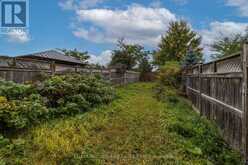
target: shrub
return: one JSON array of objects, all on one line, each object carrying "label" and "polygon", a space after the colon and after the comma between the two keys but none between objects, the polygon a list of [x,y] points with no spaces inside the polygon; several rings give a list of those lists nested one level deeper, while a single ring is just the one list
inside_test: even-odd
[{"label": "shrub", "polygon": [[[116,97],[113,88],[108,84],[99,78],[95,77],[82,76],[75,74],[76,75],[54,76],[38,84],[32,85],[27,85],[17,84],[12,82],[0,81],[0,155],[0,165],[11,164],[23,164],[22,159],[24,157],[23,152],[24,142],[21,140],[10,141],[10,140],[1,136],[1,134],[10,135],[19,129],[23,129],[38,123],[44,120],[64,116],[70,116],[81,113],[101,104],[105,104],[110,102]],[[65,163],[69,161],[75,162],[79,162],[83,160],[80,160],[68,158],[69,159],[65,159]],[[88,162],[88,164],[92,164],[90,159],[85,159],[84,162]]]},{"label": "shrub", "polygon": [[64,106],[68,103],[74,103],[78,104],[79,108],[88,110],[89,106],[92,107],[96,106],[100,104],[105,104],[110,102],[115,98],[114,92],[110,85],[98,78],[94,77],[90,77],[73,74],[75,75],[55,76],[47,80],[42,84],[38,87],[39,91],[43,97],[46,97],[49,101],[48,106],[54,108]]},{"label": "shrub", "polygon": [[72,83],[67,82],[65,79],[65,77],[59,76],[54,76],[49,79],[44,81],[43,83],[38,86],[39,93],[43,96],[47,98],[48,100],[49,105],[47,106],[53,107],[57,107],[58,105],[58,100],[61,100],[59,99],[64,98],[69,95],[73,95],[75,92],[75,88],[74,88]]},{"label": "shrub", "polygon": [[0,123],[2,127],[0,131],[22,129],[34,124],[38,123],[43,120],[59,117],[62,115],[64,116],[73,115],[87,111],[91,108],[99,105],[108,103],[113,100],[115,96],[114,91],[110,86],[102,80],[98,78],[94,77],[83,76],[75,74],[76,75],[55,76],[51,77],[43,82],[35,85],[26,85],[18,84],[11,82],[0,81]]},{"label": "shrub", "polygon": [[180,65],[178,62],[174,61],[169,61],[171,62],[167,62],[164,66],[161,66],[158,74],[158,80],[161,85],[169,86],[173,87],[177,87],[179,85],[180,81],[179,82],[180,74],[180,70],[181,72]]},{"label": "shrub", "polygon": [[46,108],[42,99],[39,95],[32,95],[28,96],[30,97],[25,98],[22,100],[12,100],[8,101],[6,97],[0,97],[0,122],[3,127],[1,128],[6,129],[21,129],[26,127],[34,123],[36,123],[40,121],[40,119],[45,118],[48,113],[48,109]]},{"label": "shrub", "polygon": [[156,98],[159,100],[163,101],[164,100],[168,100],[169,102],[176,103],[178,102],[177,96],[177,92],[175,89],[179,87],[180,81],[180,71],[181,71],[179,63],[174,61],[169,61],[171,62],[167,62],[164,66],[161,66],[158,73],[157,78],[158,81],[156,86],[155,89]]},{"label": "shrub", "polygon": [[10,164],[23,164],[22,159],[24,155],[24,141],[22,139],[18,139],[11,141],[9,139],[5,138],[1,135],[0,136],[0,163],[1,165]]},{"label": "shrub", "polygon": [[0,80],[0,122],[1,126],[2,126],[0,131],[3,131],[9,129],[14,130],[24,128],[28,126],[32,123],[36,123],[36,122],[40,121],[40,118],[44,118],[48,112],[48,110],[45,106],[45,103],[43,99],[38,93],[36,89],[31,85],[15,84],[17,83]]},{"label": "shrub", "polygon": [[4,96],[5,97],[9,100],[10,99],[21,99],[35,93],[37,93],[35,89],[30,85],[27,85],[17,84],[13,82],[6,81],[0,80],[0,96]]}]

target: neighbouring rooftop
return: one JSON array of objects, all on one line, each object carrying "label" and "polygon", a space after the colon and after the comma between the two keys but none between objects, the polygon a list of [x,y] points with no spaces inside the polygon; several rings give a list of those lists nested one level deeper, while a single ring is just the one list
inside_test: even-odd
[{"label": "neighbouring rooftop", "polygon": [[18,57],[23,58],[27,58],[43,60],[54,61],[59,63],[63,63],[81,65],[85,65],[85,63],[76,58],[69,56],[67,56],[62,52],[55,50],[49,50],[47,51],[39,52],[25,55],[17,56]]}]

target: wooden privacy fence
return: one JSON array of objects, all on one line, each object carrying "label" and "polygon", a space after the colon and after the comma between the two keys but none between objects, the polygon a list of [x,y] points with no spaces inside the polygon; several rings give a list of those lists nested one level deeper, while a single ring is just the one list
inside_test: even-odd
[{"label": "wooden privacy fence", "polygon": [[1,57],[0,58],[0,78],[4,79],[8,81],[13,81],[19,83],[23,83],[27,81],[32,81],[39,78],[41,75],[41,73],[48,74],[52,74],[52,70],[51,66],[52,66],[49,62],[37,60],[32,60],[19,58]]},{"label": "wooden privacy fence", "polygon": [[223,136],[228,143],[234,148],[242,152],[247,159],[248,155],[248,140],[247,136],[248,126],[248,101],[247,90],[248,78],[247,80],[248,73],[247,69],[248,65],[248,44],[244,44],[242,51],[238,53],[222,59],[218,60],[205,64],[199,64],[195,66],[185,69],[183,73],[183,79],[184,85],[186,89],[186,93],[188,97],[192,102],[193,106],[199,111],[201,115],[205,116],[209,119],[215,121],[219,127]]},{"label": "wooden privacy fence", "polygon": [[104,79],[114,84],[121,85],[131,83],[138,82],[140,77],[140,73],[131,71],[127,71],[123,73],[118,72],[116,69],[100,69],[86,68],[75,65],[65,65],[57,64],[54,62],[44,61],[31,59],[19,58],[4,57],[0,57],[0,78],[1,78],[8,81],[13,81],[19,83],[24,83],[30,81],[34,81],[39,80],[42,75],[45,74],[51,75],[53,74],[78,73],[88,75],[99,75]]}]

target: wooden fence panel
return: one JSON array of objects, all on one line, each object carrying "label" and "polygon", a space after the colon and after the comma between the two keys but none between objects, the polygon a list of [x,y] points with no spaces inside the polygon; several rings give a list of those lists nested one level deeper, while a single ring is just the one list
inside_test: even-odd
[{"label": "wooden fence panel", "polygon": [[118,72],[114,69],[98,69],[84,68],[74,65],[56,64],[55,62],[51,62],[38,60],[18,58],[4,57],[0,57],[0,78],[1,78],[8,81],[13,81],[19,83],[24,83],[26,82],[39,80],[40,76],[44,74],[60,74],[71,73],[75,72],[86,75],[99,75],[105,80],[109,81],[114,84],[124,85],[125,84],[131,83],[138,82],[140,77],[140,73],[136,72],[128,71],[124,73],[120,73]]},{"label": "wooden fence panel", "polygon": [[248,73],[247,69],[248,59],[248,45],[245,43],[243,51],[228,57],[205,64],[201,64],[185,69],[183,73],[184,84],[188,98],[191,100],[193,106],[199,111],[201,115],[213,121],[218,125],[225,140],[234,148],[240,151],[247,158],[248,149],[247,144],[248,139],[247,134],[247,127],[248,129],[247,120],[248,116],[247,105],[248,100],[247,93],[247,79]]},{"label": "wooden fence panel", "polygon": [[45,73],[50,74],[51,72],[50,67],[50,63],[45,61],[35,60],[24,59],[20,58],[2,57],[0,59],[0,77],[5,80],[9,81],[13,81],[19,83],[24,83],[28,81],[32,81],[40,77],[42,73]]}]

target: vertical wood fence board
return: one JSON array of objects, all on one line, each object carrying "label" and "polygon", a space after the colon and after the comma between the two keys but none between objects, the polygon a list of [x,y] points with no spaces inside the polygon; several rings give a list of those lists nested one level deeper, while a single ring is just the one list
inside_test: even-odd
[{"label": "vertical wood fence board", "polygon": [[248,100],[247,93],[247,82],[248,84],[247,77],[247,67],[248,63],[247,59],[248,53],[248,46],[246,43],[243,47],[242,56],[242,63],[243,75],[242,92],[242,105],[243,113],[242,126],[243,124],[242,131],[242,135],[243,151],[246,158],[247,159],[248,148],[247,143],[248,138],[247,135],[247,127],[248,129],[247,120],[248,115],[247,108],[247,104]]}]

